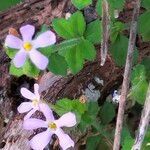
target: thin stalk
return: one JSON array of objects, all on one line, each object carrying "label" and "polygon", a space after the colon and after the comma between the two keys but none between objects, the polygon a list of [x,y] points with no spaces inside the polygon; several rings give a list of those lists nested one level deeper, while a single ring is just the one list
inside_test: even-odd
[{"label": "thin stalk", "polygon": [[150,84],[149,82],[149,87],[148,89],[146,98],[144,106],[142,113],[140,122],[139,127],[138,133],[137,133],[135,142],[132,148],[132,150],[140,150],[145,136],[147,129],[149,125],[150,117]]},{"label": "thin stalk", "polygon": [[133,15],[130,30],[130,35],[128,47],[128,51],[126,61],[124,76],[123,83],[122,87],[120,100],[119,105],[117,120],[115,134],[114,141],[113,150],[118,150],[120,149],[121,135],[122,130],[123,126],[124,113],[125,109],[127,96],[129,88],[130,78],[131,71],[132,67],[133,56],[135,44],[136,37],[137,31],[137,20],[139,15],[140,5],[140,0],[136,0],[133,12]]}]

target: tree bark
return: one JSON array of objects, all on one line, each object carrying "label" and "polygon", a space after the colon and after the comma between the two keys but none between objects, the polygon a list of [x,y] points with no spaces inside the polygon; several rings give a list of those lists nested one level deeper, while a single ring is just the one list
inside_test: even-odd
[{"label": "tree bark", "polygon": [[[100,66],[100,53],[98,53],[95,61],[91,62],[87,62],[84,67],[77,75],[73,76],[74,75],[69,75],[66,77],[56,76],[45,72],[43,76],[37,80],[40,85],[40,92],[42,93],[42,97],[48,101],[53,103],[57,100],[64,97],[71,98],[71,99],[75,98],[79,98],[83,93],[83,92],[87,87],[90,82],[94,83],[94,77],[98,77],[104,81],[104,87],[95,86],[100,90],[102,95],[99,100],[99,104],[104,103],[105,99],[110,93],[113,89],[118,87],[122,82],[122,76],[123,68],[116,67],[113,61],[109,55],[108,56],[104,66]],[[65,12],[69,10],[70,6],[70,0],[26,0],[22,3],[9,10],[0,13],[0,42],[2,47],[2,45],[5,37],[10,27],[17,29],[23,24],[30,23],[35,25],[37,30],[43,23],[49,25],[54,17],[61,17],[65,15]],[[22,121],[23,115],[18,114],[12,117],[12,118],[4,129],[0,137],[0,147],[3,150],[31,150],[28,143],[28,139],[30,139],[33,133],[28,131],[23,130],[22,125]],[[0,112],[2,112],[4,116],[10,115],[11,104],[10,101],[15,101],[16,99],[12,97],[8,96],[8,89],[10,89],[11,83],[13,77],[9,75],[8,70],[9,60],[4,51],[0,51],[0,83],[0,100],[3,99],[4,103],[0,104]],[[149,50],[146,46],[146,51],[142,49],[141,54],[145,52],[140,59],[149,54]],[[96,46],[97,50],[99,51],[100,47]],[[38,118],[41,114],[37,114]],[[6,106],[3,105],[6,104]]]}]

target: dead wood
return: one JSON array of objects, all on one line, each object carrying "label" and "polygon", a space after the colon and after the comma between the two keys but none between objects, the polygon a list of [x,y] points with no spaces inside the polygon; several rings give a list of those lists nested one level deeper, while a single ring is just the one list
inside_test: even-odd
[{"label": "dead wood", "polygon": [[[96,87],[103,92],[99,100],[99,104],[104,103],[105,99],[115,87],[117,88],[122,82],[122,74],[123,68],[117,68],[109,55],[108,56],[104,66],[99,65],[101,61],[100,58],[100,54],[97,54],[96,60],[92,62],[87,62],[82,70],[76,76],[70,75],[66,76],[68,77],[55,76],[50,73],[45,72],[43,76],[38,79],[41,88],[40,90],[43,98],[50,102],[54,102],[59,99],[65,97],[72,98],[77,98],[84,93],[81,92],[86,88],[89,83],[93,82],[95,76],[99,77],[100,79],[104,80],[104,85],[102,88],[98,86]],[[65,15],[66,9],[70,8],[70,0],[58,0],[25,0],[25,2],[7,11],[0,13],[0,42],[2,46],[5,37],[10,27],[13,27],[17,29],[24,23],[30,23],[35,25],[37,30],[42,23],[50,25],[51,21],[54,17],[60,17]],[[22,116],[19,114],[13,116],[2,133],[0,138],[1,142],[0,145],[3,150],[29,150],[28,140],[32,136],[33,132],[27,132],[22,129]],[[13,97],[8,96],[7,90],[10,89],[11,82],[14,78],[8,74],[9,59],[2,50],[0,53],[0,65],[0,101],[2,98],[4,103],[0,104],[0,112],[2,112],[4,116],[9,116],[10,112],[12,106],[10,102],[17,100]],[[140,57],[142,59],[145,55],[149,55],[147,49],[146,51],[142,49],[141,54],[146,53]],[[97,50],[101,48],[97,47]],[[146,50],[148,46],[147,45]]]}]

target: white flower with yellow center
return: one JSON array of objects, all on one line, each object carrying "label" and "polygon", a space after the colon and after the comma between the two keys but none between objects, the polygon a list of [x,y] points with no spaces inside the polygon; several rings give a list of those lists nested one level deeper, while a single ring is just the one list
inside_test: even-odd
[{"label": "white flower with yellow center", "polygon": [[45,111],[50,108],[49,107],[47,104],[40,100],[39,90],[39,86],[38,84],[34,84],[34,93],[33,93],[27,89],[25,88],[21,88],[21,92],[22,96],[32,101],[30,102],[25,102],[21,103],[19,107],[18,108],[19,113],[23,113],[28,112],[26,116],[25,115],[24,120],[30,118],[34,112],[38,110],[39,111],[40,111],[44,113],[44,111]]},{"label": "white flower with yellow center", "polygon": [[51,112],[51,109],[46,109],[48,110],[44,111],[44,115],[46,119],[46,121],[44,121],[40,119],[31,118],[24,121],[23,125],[26,130],[31,130],[41,128],[46,128],[46,131],[40,133],[34,136],[30,141],[30,145],[32,149],[37,150],[43,150],[50,141],[53,134],[55,134],[58,136],[60,147],[64,150],[68,149],[70,147],[74,147],[74,141],[68,136],[70,135],[65,134],[61,127],[71,127],[75,126],[77,122],[76,121],[76,117],[74,113],[70,112],[67,113],[62,116],[57,120],[54,119],[54,117]]},{"label": "white flower with yellow center", "polygon": [[43,33],[42,33],[36,38],[32,40],[32,38],[35,32],[35,27],[31,25],[25,25],[20,28],[20,32],[22,36],[22,40],[15,36],[10,34],[11,35],[7,35],[5,42],[5,46],[11,48],[19,50],[16,54],[12,61],[13,61],[13,64],[18,68],[22,67],[24,64],[27,58],[29,57],[31,61],[35,64],[35,66],[41,70],[44,70],[47,66],[49,61],[47,57],[43,55],[39,50],[38,52],[38,48],[41,48],[49,46],[55,43],[56,42],[56,38],[55,34],[51,31],[47,31]]}]

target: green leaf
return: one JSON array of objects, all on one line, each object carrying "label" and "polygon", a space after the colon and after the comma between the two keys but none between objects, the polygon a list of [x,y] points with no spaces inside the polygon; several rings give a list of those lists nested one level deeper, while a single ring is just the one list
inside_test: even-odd
[{"label": "green leaf", "polygon": [[95,59],[96,55],[96,51],[95,48],[92,43],[87,40],[84,40],[79,44],[79,48],[81,52],[82,50],[83,58],[91,61]]},{"label": "green leaf", "polygon": [[86,145],[86,150],[94,150],[98,149],[99,141],[101,140],[101,136],[99,135],[95,135],[97,136],[91,136],[87,138]]},{"label": "green leaf", "polygon": [[82,9],[87,6],[91,4],[92,4],[92,0],[71,0],[74,6],[79,9]]},{"label": "green leaf", "polygon": [[52,24],[54,29],[57,33],[57,34],[65,39],[68,39],[75,38],[83,36],[85,30],[86,24],[83,16],[81,12],[79,12],[79,11],[75,13],[71,15],[71,16],[68,20],[64,19],[63,18],[59,19],[58,18],[53,20]]},{"label": "green leaf", "polygon": [[101,5],[102,0],[98,0],[96,4],[96,10],[99,16],[103,15],[102,14],[102,3]]},{"label": "green leaf", "polygon": [[[128,46],[128,38],[124,37],[126,36],[121,35],[120,34],[112,45],[111,44],[110,51],[111,53],[113,58],[114,58],[115,63],[119,66],[124,66],[126,61],[127,52]],[[134,65],[137,61],[138,56],[138,52],[136,48],[134,51],[133,60]]]},{"label": "green leaf", "polygon": [[73,48],[81,43],[83,38],[74,38],[72,39],[66,40],[56,45],[53,45],[51,49],[52,49],[52,52],[58,52],[60,55],[65,56],[66,53],[68,49]]},{"label": "green leaf", "polygon": [[32,77],[37,78],[40,72],[40,70],[28,59],[27,61],[26,59],[25,65],[24,63],[23,70],[24,74],[30,77]]},{"label": "green leaf", "polygon": [[145,100],[148,87],[148,84],[146,80],[146,74],[145,67],[142,65],[136,65],[138,66],[134,67],[133,72],[132,70],[131,81],[132,85],[131,92],[130,94],[133,99],[134,100],[141,104],[145,104],[144,103]]},{"label": "green leaf", "polygon": [[28,58],[28,61],[27,59],[23,67],[19,68],[17,68],[12,64],[10,65],[9,72],[10,74],[15,76],[19,77],[23,75],[27,75],[29,77],[33,77],[34,78],[38,77],[38,76],[40,72],[40,70],[35,67],[31,62]]},{"label": "green leaf", "polygon": [[59,52],[57,53],[65,58],[69,67],[74,74],[81,70],[83,67],[84,60],[94,60],[96,56],[96,52],[95,48],[92,43],[87,40],[83,39],[83,37],[81,38],[75,38],[67,40],[59,44],[48,47],[52,50],[48,50],[52,52],[50,53]]},{"label": "green leaf", "polygon": [[60,116],[64,114],[65,113],[69,112],[70,111],[74,112],[78,115],[81,116],[85,112],[87,108],[86,109],[86,104],[83,104],[78,101],[80,100],[72,100],[65,98],[63,99],[62,99],[58,101],[57,102],[52,108],[53,109],[57,112],[56,113],[60,115]]},{"label": "green leaf", "polygon": [[11,64],[9,69],[9,73],[12,75],[19,77],[23,75],[24,73],[22,68],[17,68],[12,64]]},{"label": "green leaf", "polygon": [[76,110],[78,113],[83,114],[85,113],[83,112],[85,112],[87,108],[85,103],[82,103],[78,100],[74,100],[72,105],[74,110]]},{"label": "green leaf", "polygon": [[69,67],[71,70],[73,74],[75,74],[80,71],[83,67],[83,63],[84,63],[82,51],[81,51],[79,46],[77,46],[68,50],[65,57]]},{"label": "green leaf", "polygon": [[99,107],[97,102],[89,102],[88,105],[88,114],[91,116],[95,116],[96,117],[100,109],[100,107]]},{"label": "green leaf", "polygon": [[117,21],[111,24],[111,30],[110,39],[112,44],[116,41],[118,37],[122,32],[125,28],[125,25],[121,22]]},{"label": "green leaf", "polygon": [[[108,0],[108,1],[110,8],[110,14],[113,18],[114,16],[114,11],[116,10],[120,10],[118,11],[122,10],[125,3],[125,0]],[[99,16],[103,15],[102,14],[102,0],[98,0],[96,6],[96,10]]]},{"label": "green leaf", "polygon": [[112,103],[106,102],[105,102],[100,111],[100,116],[102,124],[106,124],[110,123],[115,116],[115,109]]},{"label": "green leaf", "polygon": [[87,25],[87,28],[84,35],[85,36],[85,40],[86,39],[93,43],[94,44],[99,44],[101,41],[101,21],[97,19],[98,20],[96,20],[92,22]]},{"label": "green leaf", "polygon": [[150,79],[150,57],[145,57],[147,58],[144,58],[141,64],[144,65],[146,73],[146,77],[149,81]]},{"label": "green leaf", "polygon": [[5,47],[6,55],[7,53],[8,57],[12,59],[13,57],[14,59],[14,57],[18,51],[19,50],[8,48],[9,47]]},{"label": "green leaf", "polygon": [[73,74],[75,74],[80,71],[83,67],[84,59],[90,60],[94,60],[95,56],[96,56],[96,52],[94,47],[90,42],[86,40],[82,40],[82,42],[78,45],[74,47],[67,50],[66,53],[65,57],[69,67],[71,70]]},{"label": "green leaf", "polygon": [[125,137],[124,143],[122,147],[122,150],[128,150],[132,149],[132,147],[134,143],[135,140],[130,136],[126,136],[128,137]]},{"label": "green leaf", "polygon": [[67,63],[64,57],[59,55],[60,54],[54,53],[49,57],[50,62],[48,66],[49,71],[50,71],[57,75],[63,75],[63,76],[67,75]]},{"label": "green leaf", "polygon": [[149,25],[150,27],[150,21],[149,17],[150,15],[150,11],[146,11],[146,12],[141,15],[140,14],[138,28],[139,34],[141,34],[143,38],[144,41],[150,41],[150,30]]},{"label": "green leaf", "polygon": [[88,113],[84,113],[81,117],[80,122],[79,126],[78,124],[79,129],[83,132],[85,132],[88,128],[89,127],[92,125],[92,121],[93,121],[89,114]]},{"label": "green leaf", "polygon": [[150,0],[142,0],[141,4],[142,6],[143,7],[147,9],[150,9]]},{"label": "green leaf", "polygon": [[0,6],[0,11],[2,11],[9,8],[10,7],[15,5],[20,2],[22,1],[20,0],[3,0],[5,1],[1,1]]},{"label": "green leaf", "polygon": [[135,67],[134,68],[131,75],[131,81],[132,85],[131,90],[129,95],[130,95],[132,99],[138,102],[138,103],[143,105],[145,100],[148,87],[148,84],[146,80],[146,74],[145,69],[143,65],[138,65]]},{"label": "green leaf", "polygon": [[61,116],[62,115],[72,110],[73,106],[72,108],[72,101],[70,99],[64,98],[65,99],[58,100],[56,104],[54,105],[52,109],[54,109],[54,112],[55,110],[57,114]]},{"label": "green leaf", "polygon": [[145,136],[144,141],[143,141],[141,150],[149,150],[150,148],[150,129],[148,129]]}]

